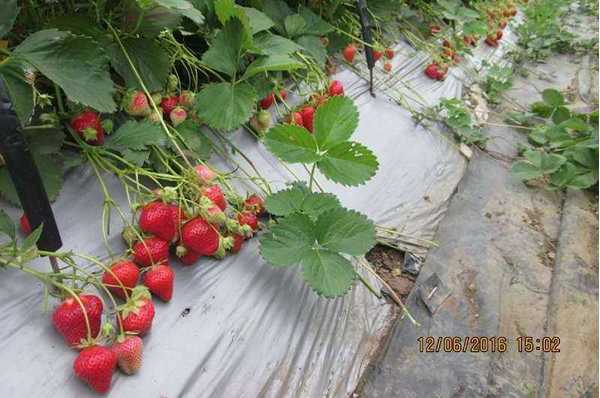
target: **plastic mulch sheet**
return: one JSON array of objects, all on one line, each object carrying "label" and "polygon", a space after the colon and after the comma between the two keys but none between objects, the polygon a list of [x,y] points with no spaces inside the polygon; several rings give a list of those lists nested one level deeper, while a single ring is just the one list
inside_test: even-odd
[{"label": "plastic mulch sheet", "polygon": [[[351,393],[376,350],[382,335],[391,322],[393,309],[384,300],[378,300],[359,283],[345,297],[333,300],[319,298],[304,283],[297,269],[275,269],[264,263],[257,251],[258,241],[254,238],[237,254],[218,261],[203,257],[195,267],[176,266],[175,295],[169,304],[156,303],[157,312],[152,330],[144,340],[143,367],[137,375],[128,377],[115,373],[109,397],[341,397]],[[381,92],[374,99],[366,92],[364,79],[349,71],[343,71],[338,76],[355,100],[360,112],[359,128],[352,138],[372,148],[380,163],[378,174],[369,182],[357,188],[346,188],[318,178],[323,189],[337,194],[344,205],[364,212],[378,224],[396,228],[405,235],[431,240],[467,164],[455,144],[439,133],[415,126],[410,115]],[[91,397],[96,395],[73,376],[72,365],[76,352],[67,348],[52,326],[49,312],[43,313],[42,285],[21,272],[6,270],[1,272],[0,309],[1,324],[0,335],[1,356],[0,395],[4,397]],[[108,258],[101,231],[102,193],[94,174],[85,166],[67,175],[65,186],[53,207],[64,240],[64,249]],[[267,180],[281,188],[292,177],[265,148],[247,133],[237,132],[228,136],[253,162]],[[415,66],[403,79],[423,96],[446,97],[461,95],[461,81],[451,75],[443,84],[422,79],[423,68]],[[125,249],[120,237],[121,223],[113,211],[109,243],[117,254]],[[123,209],[127,201],[116,180],[106,175],[109,189]],[[217,158],[212,162],[225,170],[236,169],[231,163]],[[290,167],[299,176],[306,178],[306,171],[300,167]],[[35,267],[49,269],[47,260],[38,260]],[[16,219],[21,214],[15,208],[8,212]]]}]

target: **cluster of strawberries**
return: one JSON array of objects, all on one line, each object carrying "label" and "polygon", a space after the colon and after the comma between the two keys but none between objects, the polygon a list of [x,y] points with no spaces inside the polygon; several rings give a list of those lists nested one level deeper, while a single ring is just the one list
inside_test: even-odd
[{"label": "cluster of strawberries", "polygon": [[[373,48],[373,57],[375,62],[379,61],[385,54],[385,61],[383,67],[384,71],[388,73],[392,72],[392,65],[390,61],[392,60],[395,54],[393,49],[389,48],[386,48],[382,51],[378,49]],[[349,43],[342,51],[342,54],[345,60],[350,64],[354,63],[355,56],[357,51],[357,45],[353,43]]]},{"label": "cluster of strawberries", "polygon": [[287,122],[295,125],[302,126],[312,133],[313,129],[314,116],[316,109],[327,101],[330,97],[337,96],[344,96],[344,88],[342,83],[338,80],[332,80],[330,83],[326,91],[313,93],[311,96],[309,101],[299,107],[294,111],[290,113],[286,119]]},{"label": "cluster of strawberries", "polygon": [[[104,269],[101,279],[101,288],[107,290],[113,297],[125,301],[115,309],[118,332],[115,336],[109,323],[102,327],[103,301],[95,294],[70,292],[53,312],[52,321],[54,326],[69,346],[80,350],[73,366],[75,374],[97,392],[104,393],[110,389],[112,375],[117,367],[124,373],[129,375],[137,372],[141,365],[143,343],[142,338],[151,329],[155,314],[152,294],[166,303],[172,299],[174,287],[174,272],[169,262],[170,247],[183,265],[193,265],[202,256],[224,257],[227,252],[238,253],[246,239],[250,238],[259,227],[258,217],[264,212],[264,200],[253,193],[237,205],[241,210],[232,210],[216,180],[217,174],[206,165],[199,165],[194,169],[199,182],[198,194],[193,203],[177,204],[175,190],[167,188],[156,192],[159,198],[144,205],[139,214],[138,228],[128,227],[123,230],[123,237],[131,247],[132,259],[120,259]],[[31,233],[31,225],[24,214],[20,220],[20,229],[27,234]]]},{"label": "cluster of strawberries", "polygon": [[285,101],[288,95],[286,90],[282,88],[278,92],[278,94],[272,91],[263,98],[258,102],[258,112],[252,117],[250,121],[250,125],[257,131],[261,134],[266,132],[270,128],[272,124],[272,118],[271,114],[268,110],[278,101]]},{"label": "cluster of strawberries", "polygon": [[[486,36],[485,43],[490,46],[497,47],[499,42],[503,36],[503,29],[508,25],[508,20],[517,14],[517,8],[510,2],[505,8],[494,10],[488,10],[488,31],[494,31]],[[425,75],[431,79],[441,81],[446,78],[449,64],[457,64],[460,60],[455,48],[448,39],[444,39],[442,43],[442,48],[440,60],[428,64],[424,71]],[[475,47],[479,39],[476,35],[466,35],[461,38],[465,46]],[[442,31],[440,25],[430,25],[430,33],[435,36]]]}]

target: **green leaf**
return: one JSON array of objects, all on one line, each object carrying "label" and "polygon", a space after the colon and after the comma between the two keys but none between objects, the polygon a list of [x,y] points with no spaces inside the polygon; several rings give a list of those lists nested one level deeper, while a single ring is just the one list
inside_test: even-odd
[{"label": "green leaf", "polygon": [[358,125],[358,111],[352,100],[345,96],[334,96],[317,109],[314,120],[314,135],[320,148],[325,149],[330,148],[340,143],[349,139],[356,129]]},{"label": "green leaf", "polygon": [[242,52],[242,44],[244,40],[244,29],[241,22],[237,19],[231,19],[225,24],[223,28],[214,38],[208,51],[205,52],[202,57],[202,62],[212,69],[226,74],[233,77],[239,68]]},{"label": "green leaf", "polygon": [[329,149],[322,159],[317,165],[322,174],[329,179],[340,184],[350,186],[360,185],[364,183],[374,176],[378,168],[378,161],[372,152],[361,144],[354,142],[343,142]]},{"label": "green leaf", "polygon": [[17,4],[17,0],[5,0],[2,6],[2,12],[0,15],[0,38],[7,34],[11,29],[19,13],[20,9]]},{"label": "green leaf", "polygon": [[590,187],[594,185],[598,182],[598,174],[594,172],[590,172],[577,176],[570,181],[568,185],[570,187],[578,189],[585,189]]},{"label": "green leaf", "polygon": [[212,144],[211,142],[201,129],[200,125],[196,122],[190,119],[188,119],[178,126],[176,128],[186,148],[188,148],[194,154],[191,157],[198,159],[208,160],[212,153]]},{"label": "green leaf", "polygon": [[183,16],[188,18],[198,25],[200,25],[204,22],[204,18],[201,12],[195,8],[189,1],[183,0],[155,0],[157,4],[170,9],[178,13]]},{"label": "green leaf", "polygon": [[535,102],[530,106],[532,112],[537,115],[544,118],[547,118],[551,116],[554,109],[553,107],[548,105],[544,102]]},{"label": "green leaf", "polygon": [[560,106],[555,109],[552,115],[552,119],[555,124],[559,124],[571,118],[571,113],[568,108],[564,107],[565,106]]},{"label": "green leaf", "polygon": [[318,36],[322,36],[326,35],[334,30],[333,26],[328,23],[308,8],[300,5],[299,14],[305,21],[305,32],[309,34]]},{"label": "green leaf", "polygon": [[23,132],[27,140],[30,151],[36,154],[56,154],[61,148],[65,138],[65,134],[63,130],[58,128],[54,129],[32,129],[30,128]]},{"label": "green leaf", "polygon": [[553,89],[547,89],[542,92],[542,97],[545,103],[553,107],[557,107],[563,105],[565,103],[563,95],[557,90]]},{"label": "green leaf", "polygon": [[305,33],[306,25],[306,21],[301,16],[297,14],[293,14],[286,17],[284,21],[284,25],[288,36],[292,38],[301,35]]},{"label": "green leaf", "polygon": [[312,163],[317,161],[322,158],[318,153],[318,149],[316,141],[313,135],[308,132],[305,128],[295,125],[288,124],[284,125],[277,125],[269,130],[265,137],[265,144],[271,152],[286,162],[295,163]]},{"label": "green leaf", "polygon": [[264,3],[263,10],[276,24],[277,30],[281,33],[285,33],[284,22],[286,17],[292,14],[292,12],[288,5],[284,1],[278,0],[265,0]]},{"label": "green leaf", "polygon": [[16,227],[14,223],[4,210],[0,209],[0,232],[1,232],[8,236],[14,241],[16,236]]},{"label": "green leaf", "polygon": [[[125,32],[133,33],[133,31],[145,38],[156,38],[163,30],[174,30],[180,25],[182,17],[180,13],[168,8],[160,6],[156,6],[149,9],[142,10],[137,7],[130,7],[122,22],[121,29]],[[142,18],[139,28],[136,24],[126,22],[128,21],[138,21],[139,18]]]},{"label": "green leaf", "polygon": [[315,230],[315,226],[308,216],[299,214],[294,214],[279,220],[275,225],[271,226],[270,231],[262,236],[260,240],[260,251],[261,255],[266,261],[275,266],[285,267],[297,264],[311,251],[316,239]]},{"label": "green leaf", "polygon": [[23,126],[27,125],[32,114],[34,106],[33,89],[31,85],[27,82],[23,69],[23,65],[17,60],[11,57],[0,64],[0,77],[4,82],[14,109],[20,121]]},{"label": "green leaf", "polygon": [[270,195],[266,198],[265,203],[267,209],[270,214],[278,216],[287,216],[294,213],[299,213],[307,215],[312,219],[316,219],[322,212],[341,207],[339,201],[335,195],[326,193],[314,193],[309,191],[305,184],[295,184],[290,188],[286,189]]},{"label": "green leaf", "polygon": [[320,66],[324,67],[327,57],[327,49],[319,37],[315,36],[306,35],[298,37],[297,42]]},{"label": "green leaf", "polygon": [[342,208],[337,208],[325,212],[320,215],[316,224],[317,234],[317,239],[321,245],[333,251],[344,253],[354,256],[359,256],[364,254],[375,245],[375,228],[372,222],[364,215],[355,211]]},{"label": "green leaf", "polygon": [[198,94],[196,98],[196,109],[199,115],[210,127],[221,130],[228,131],[237,128],[250,119],[257,99],[256,93],[253,87],[245,83],[234,85],[227,83],[212,83],[204,86]]},{"label": "green leaf", "polygon": [[303,276],[308,285],[319,294],[325,297],[330,298],[341,296],[349,290],[357,276],[357,275],[350,261],[338,254],[327,250],[321,250],[315,249],[304,253],[302,258],[303,268]]},{"label": "green leaf", "polygon": [[[166,51],[153,40],[149,39],[127,39],[122,41],[124,47],[132,62],[139,74],[142,78],[148,90],[152,92],[162,90],[166,83],[167,78],[169,74],[170,64],[169,56]],[[111,63],[113,67],[124,80],[127,87],[141,89],[141,85],[133,72],[129,63],[120,47],[114,46],[111,52],[112,56]]]},{"label": "green leaf", "polygon": [[254,8],[248,7],[240,7],[246,15],[249,21],[251,31],[253,35],[260,32],[267,30],[274,26],[274,22],[264,13]]},{"label": "green leaf", "polygon": [[544,175],[544,172],[538,167],[526,161],[521,160],[513,163],[511,170],[512,173],[518,178],[525,181],[540,177]]},{"label": "green leaf", "polygon": [[105,147],[115,149],[120,151],[131,150],[143,150],[150,145],[162,145],[165,141],[165,135],[160,125],[152,123],[146,120],[139,121],[129,120],[124,124],[113,134],[105,145]]},{"label": "green leaf", "polygon": [[289,71],[304,68],[304,64],[289,56],[285,55],[268,55],[270,56],[261,57],[257,59],[248,66],[242,78],[243,79],[247,79],[257,74],[273,71]]},{"label": "green leaf", "polygon": [[39,240],[41,236],[41,234],[43,230],[43,224],[41,224],[31,232],[24,240],[21,246],[21,250],[23,251],[27,251],[35,246]]},{"label": "green leaf", "polygon": [[225,25],[227,21],[231,18],[236,16],[236,5],[234,0],[215,0],[214,5],[216,15],[221,24]]},{"label": "green leaf", "polygon": [[281,36],[272,34],[267,32],[263,32],[255,37],[254,44],[261,54],[270,55],[288,55],[300,50],[301,48],[298,44],[288,39]]},{"label": "green leaf", "polygon": [[150,151],[146,150],[138,150],[124,149],[122,153],[123,158],[130,163],[140,167],[149,159]]},{"label": "green leaf", "polygon": [[113,113],[117,108],[113,98],[114,87],[108,71],[108,59],[102,47],[95,41],[90,38],[71,34],[52,29],[37,32],[31,35],[14,50],[14,54],[25,60],[36,68],[43,74],[62,88],[70,100],[89,106],[101,112]]},{"label": "green leaf", "polygon": [[577,173],[577,167],[568,161],[567,163],[563,164],[559,169],[550,176],[550,183],[555,186],[561,188],[567,186],[569,182],[573,180]]}]

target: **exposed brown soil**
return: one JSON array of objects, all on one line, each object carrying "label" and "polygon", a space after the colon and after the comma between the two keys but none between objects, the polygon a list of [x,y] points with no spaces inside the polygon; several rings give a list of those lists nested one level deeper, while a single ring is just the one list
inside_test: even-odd
[{"label": "exposed brown soil", "polygon": [[412,290],[415,283],[415,277],[402,272],[402,266],[404,259],[404,253],[400,251],[381,245],[376,245],[366,256],[367,260],[371,263],[377,272],[392,288],[400,298],[405,299]]}]

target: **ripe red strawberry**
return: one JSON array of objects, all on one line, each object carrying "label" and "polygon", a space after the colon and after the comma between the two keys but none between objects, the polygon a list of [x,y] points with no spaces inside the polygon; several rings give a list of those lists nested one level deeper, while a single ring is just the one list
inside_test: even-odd
[{"label": "ripe red strawberry", "polygon": [[[64,338],[66,343],[71,347],[75,347],[88,337],[84,313],[77,300],[73,297],[68,297],[55,309],[52,318],[53,324],[56,329]],[[97,296],[89,294],[80,294],[79,297],[85,309],[88,319],[92,338],[96,337],[100,331],[103,306],[102,302]]]},{"label": "ripe red strawberry", "polygon": [[148,266],[160,263],[164,261],[168,258],[169,246],[168,242],[158,237],[145,238],[143,241],[136,242],[133,246],[133,254],[135,263],[141,266]]},{"label": "ripe red strawberry", "polygon": [[104,131],[98,114],[93,111],[85,111],[75,116],[71,119],[70,124],[74,131],[85,141],[90,145],[102,145],[104,142]]},{"label": "ripe red strawberry", "polygon": [[160,105],[165,115],[170,115],[171,111],[178,105],[179,98],[176,96],[171,96],[169,97],[165,97],[161,100]]},{"label": "ripe red strawberry", "polygon": [[264,211],[265,210],[264,205],[264,200],[259,196],[255,194],[252,194],[245,199],[244,204],[244,209],[253,213],[257,215],[261,215]]},{"label": "ripe red strawberry", "polygon": [[375,62],[379,60],[382,57],[383,53],[381,51],[377,50],[373,50],[373,57]]},{"label": "ripe red strawberry", "polygon": [[303,126],[310,132],[312,133],[313,131],[313,121],[315,109],[311,106],[306,106],[300,110],[303,122]]},{"label": "ripe red strawberry", "polygon": [[169,265],[163,264],[153,266],[144,274],[143,283],[149,289],[151,293],[157,296],[162,300],[166,302],[171,300],[173,292],[174,274],[172,269]]},{"label": "ripe red strawberry", "polygon": [[178,97],[178,103],[179,105],[189,109],[190,108],[194,105],[195,101],[195,93],[191,91],[185,90],[181,91],[180,95]]},{"label": "ripe red strawberry", "polygon": [[218,250],[220,237],[216,229],[210,224],[200,217],[198,217],[189,221],[183,226],[181,239],[185,247],[194,251],[201,255],[211,256]]},{"label": "ripe red strawberry", "polygon": [[247,211],[243,211],[237,215],[238,222],[242,225],[247,225],[253,229],[251,230],[257,230],[258,226],[258,220],[255,214],[251,212]]},{"label": "ripe red strawberry", "polygon": [[154,306],[151,297],[150,293],[146,287],[142,286],[136,287],[127,303],[120,307],[120,311],[117,315],[117,319],[121,324],[125,332],[134,333],[142,336],[146,334],[151,328],[155,312]]},{"label": "ripe red strawberry", "polygon": [[[112,272],[105,271],[102,278],[102,283],[107,286],[111,293],[120,298],[125,300],[137,283],[140,274],[139,269],[132,261],[126,260],[121,260],[111,265],[110,269]],[[119,280],[126,289],[127,294],[127,296],[119,284]]]},{"label": "ripe red strawberry", "polygon": [[233,238],[234,240],[232,248],[230,250],[233,254],[237,253],[240,251],[245,239],[243,235],[235,234],[237,235],[233,235]]},{"label": "ripe red strawberry", "polygon": [[172,124],[176,127],[182,123],[187,119],[187,113],[186,111],[183,107],[179,106],[174,107],[169,114],[169,118],[170,118]]},{"label": "ripe red strawberry", "polygon": [[194,168],[199,178],[202,183],[208,183],[215,179],[217,176],[217,174],[205,165],[198,165]]},{"label": "ripe red strawberry", "polygon": [[145,116],[149,115],[151,110],[149,106],[148,99],[144,93],[144,92],[136,90],[132,90],[127,92],[123,98],[121,106],[124,111],[128,114],[132,116]]},{"label": "ripe red strawberry", "polygon": [[142,208],[139,219],[139,226],[142,231],[152,234],[168,242],[172,241],[177,232],[177,227],[174,221],[174,214],[170,205],[159,201],[155,201],[150,203],[149,203]]},{"label": "ripe red strawberry", "polygon": [[496,35],[496,40],[501,40],[503,36],[503,34],[502,30],[497,30]]},{"label": "ripe red strawberry", "polygon": [[75,360],[73,365],[74,373],[91,387],[95,391],[99,393],[105,393],[109,391],[114,370],[117,364],[117,355],[107,347],[99,346],[91,346],[81,351]]},{"label": "ripe red strawberry", "polygon": [[390,48],[386,48],[385,50],[385,54],[386,58],[390,60],[393,59],[394,55],[395,55],[394,50]]},{"label": "ripe red strawberry", "polygon": [[205,188],[202,190],[202,194],[208,198],[223,211],[227,208],[227,202],[223,193],[219,185],[215,184]]},{"label": "ripe red strawberry", "polygon": [[497,39],[495,35],[488,35],[485,40],[485,43],[489,46],[494,47],[498,47],[499,44]]},{"label": "ripe red strawberry", "polygon": [[333,80],[330,84],[328,90],[330,96],[343,96],[344,94],[344,88],[342,83],[338,80]]},{"label": "ripe red strawberry", "polygon": [[282,100],[286,100],[287,98],[287,91],[285,89],[281,89],[279,93],[279,95]]},{"label": "ripe red strawberry", "polygon": [[430,63],[425,70],[425,74],[430,78],[436,80],[444,80],[447,72],[447,69],[440,66],[436,63]]},{"label": "ripe red strawberry", "polygon": [[356,52],[356,46],[352,44],[348,44],[343,50],[343,56],[348,63],[353,63]]},{"label": "ripe red strawberry", "polygon": [[273,105],[275,98],[273,93],[270,93],[260,101],[260,107],[265,110],[269,108]]},{"label": "ripe red strawberry", "polygon": [[466,45],[474,47],[476,45],[476,41],[475,37],[471,35],[468,35],[463,37],[463,40],[465,44]]},{"label": "ripe red strawberry", "polygon": [[20,218],[19,223],[21,232],[26,235],[29,235],[32,231],[29,221],[25,214],[23,214]]},{"label": "ripe red strawberry", "polygon": [[184,222],[189,219],[189,216],[185,213],[186,212],[177,205],[173,204],[168,205],[171,211],[172,215],[173,222],[175,226],[176,232],[176,237],[178,233],[179,233],[180,225]]},{"label": "ripe red strawberry", "polygon": [[392,64],[389,62],[385,62],[383,66],[383,68],[386,73],[390,73],[392,69]]},{"label": "ripe red strawberry", "polygon": [[196,263],[199,259],[201,256],[200,254],[195,252],[192,250],[186,248],[182,245],[179,245],[176,250],[176,254],[178,257],[181,263],[185,265],[192,265]]},{"label": "ripe red strawberry", "polygon": [[506,28],[508,21],[504,19],[503,18],[500,22],[500,28],[502,29]]},{"label": "ripe red strawberry", "polygon": [[303,121],[302,116],[300,112],[293,112],[293,118],[292,123],[301,126],[303,126]]},{"label": "ripe red strawberry", "polygon": [[441,27],[438,25],[431,25],[430,27],[430,31],[432,35],[435,35],[441,32]]},{"label": "ripe red strawberry", "polygon": [[112,352],[117,356],[117,365],[122,372],[128,375],[134,374],[140,369],[142,357],[143,343],[142,339],[138,336],[134,335],[120,335],[111,348]]}]

